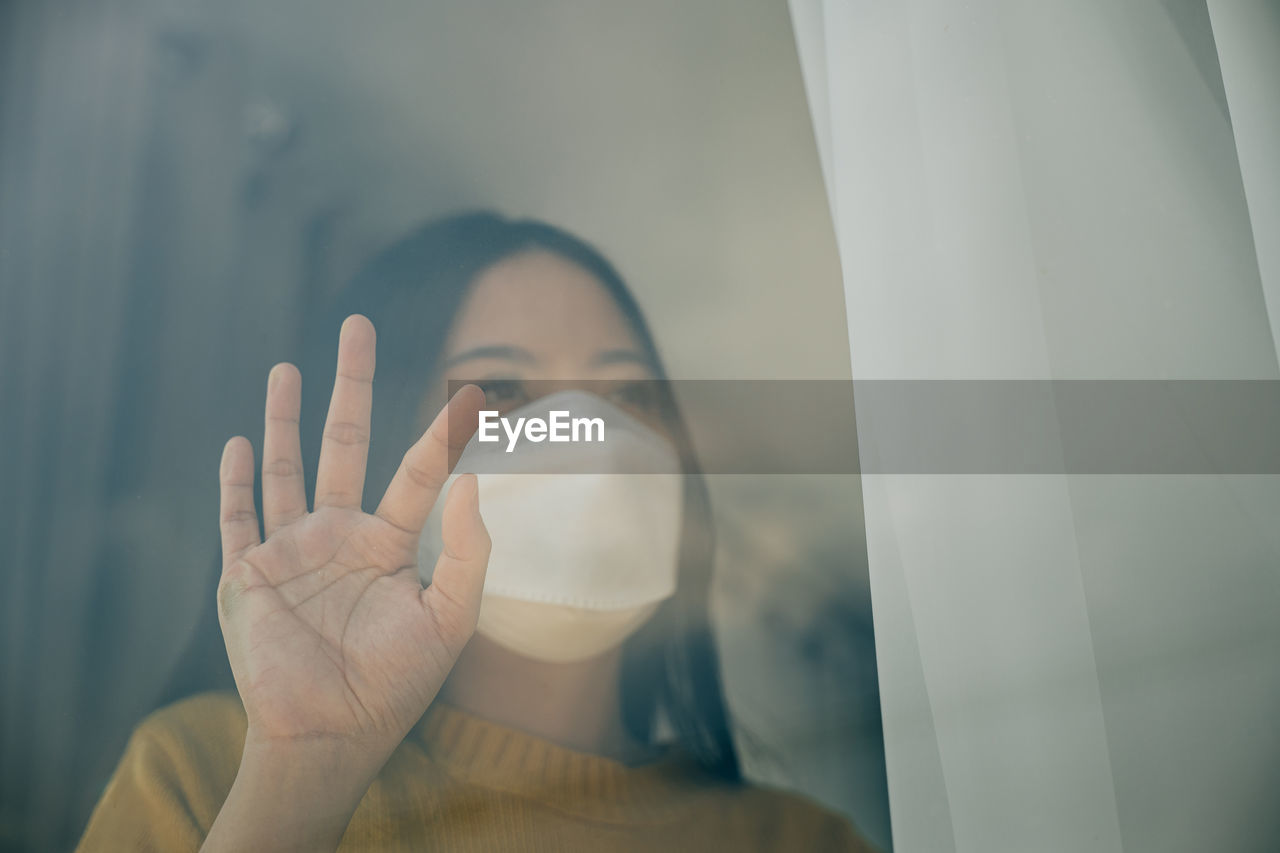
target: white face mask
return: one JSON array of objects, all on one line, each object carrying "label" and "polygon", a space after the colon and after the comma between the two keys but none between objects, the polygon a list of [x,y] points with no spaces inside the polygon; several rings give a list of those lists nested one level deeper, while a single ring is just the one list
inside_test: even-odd
[{"label": "white face mask", "polygon": [[[512,425],[520,417],[549,419],[551,411],[568,411],[571,418],[600,418],[604,425],[603,442],[533,443],[523,436],[508,453],[508,435],[500,429],[498,442],[484,443],[475,435],[462,453],[446,488],[462,473],[477,473],[481,513],[493,542],[477,631],[500,645],[527,657],[553,662],[584,660],[614,648],[639,628],[676,589],[678,542],[682,517],[683,478],[676,450],[658,433],[603,398],[584,391],[562,391],[537,400],[504,416]],[[419,570],[426,583],[441,549],[439,504],[423,530],[419,550]]]}]

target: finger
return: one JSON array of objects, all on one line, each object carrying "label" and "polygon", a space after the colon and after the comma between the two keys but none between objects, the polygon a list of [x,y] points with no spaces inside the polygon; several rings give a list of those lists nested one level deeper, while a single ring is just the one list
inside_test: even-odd
[{"label": "finger", "polygon": [[345,320],[340,333],[338,361],[333,391],[324,430],[316,478],[315,505],[358,509],[361,505],[368,451],[376,341],[374,329],[370,321],[361,315],[352,315]]},{"label": "finger", "polygon": [[299,433],[299,421],[301,401],[301,377],[298,369],[289,363],[276,364],[269,375],[265,411],[262,473],[263,519],[266,537],[270,537],[277,529],[294,521],[306,514],[306,498]]},{"label": "finger", "polygon": [[424,605],[431,613],[444,636],[457,642],[459,651],[474,630],[477,621],[491,547],[491,541],[480,514],[478,483],[475,474],[466,474],[456,479],[447,496],[442,518],[443,550],[436,563],[430,585],[421,592]]},{"label": "finger", "polygon": [[485,400],[483,391],[476,385],[465,385],[452,398],[426,431],[405,455],[375,514],[394,526],[416,537],[423,526],[452,468],[477,426],[477,415]]},{"label": "finger", "polygon": [[224,571],[247,551],[260,543],[258,519],[255,509],[253,489],[254,475],[252,446],[246,437],[238,436],[229,440],[225,445],[220,466],[220,523]]}]

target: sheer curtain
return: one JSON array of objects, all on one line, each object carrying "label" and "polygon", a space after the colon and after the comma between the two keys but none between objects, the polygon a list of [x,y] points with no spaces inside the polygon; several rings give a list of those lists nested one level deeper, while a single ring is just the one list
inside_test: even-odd
[{"label": "sheer curtain", "polygon": [[[790,6],[843,265],[853,374],[856,380],[1042,380],[1046,440],[1061,449],[1058,380],[1276,379],[1280,120],[1280,7],[1270,2],[1111,3],[1097,0],[1025,4],[923,0],[791,0]],[[906,474],[876,469],[877,423],[860,405],[858,426],[895,849],[902,851],[1165,851],[1274,849],[1278,827],[1272,804],[1280,755],[1280,619],[1280,481],[1277,477],[1110,473]]]}]

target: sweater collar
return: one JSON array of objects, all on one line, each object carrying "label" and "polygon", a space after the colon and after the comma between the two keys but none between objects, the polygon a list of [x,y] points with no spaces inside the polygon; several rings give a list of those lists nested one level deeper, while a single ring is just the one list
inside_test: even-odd
[{"label": "sweater collar", "polygon": [[655,760],[634,767],[609,758],[571,749],[553,742],[473,715],[437,699],[413,730],[410,738],[422,746],[430,758],[457,780],[522,796],[562,811],[591,819],[633,824],[638,818],[653,821],[669,820],[691,807],[700,793],[705,793],[714,778],[701,769],[687,752],[668,746]]}]

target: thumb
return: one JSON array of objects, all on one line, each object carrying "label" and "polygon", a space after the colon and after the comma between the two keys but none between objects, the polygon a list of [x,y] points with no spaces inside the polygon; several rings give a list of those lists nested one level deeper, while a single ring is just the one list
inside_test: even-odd
[{"label": "thumb", "polygon": [[436,622],[443,636],[451,643],[456,642],[459,652],[474,630],[478,617],[486,570],[491,550],[491,540],[480,514],[478,481],[474,474],[464,474],[457,479],[449,490],[442,514],[442,531],[443,549],[435,565],[430,585],[421,594],[423,605]]}]

